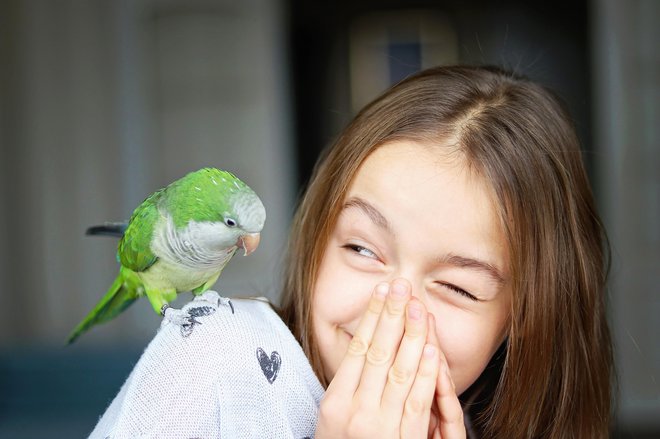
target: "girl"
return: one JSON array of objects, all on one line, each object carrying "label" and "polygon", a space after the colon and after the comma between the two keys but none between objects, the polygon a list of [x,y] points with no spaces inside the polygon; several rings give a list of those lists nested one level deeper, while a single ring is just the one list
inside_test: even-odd
[{"label": "girl", "polygon": [[[494,68],[446,67],[425,71],[398,84],[360,112],[319,163],[294,221],[281,315],[302,346],[322,383],[329,386],[321,406],[320,431],[378,437],[376,430],[382,427],[394,436],[419,431],[424,420],[430,417],[432,430],[439,422],[443,438],[463,435],[456,395],[460,395],[468,425],[478,437],[608,437],[612,356],[603,298],[605,277],[603,233],[581,159],[578,141],[567,113],[547,90],[526,80]],[[428,383],[425,355],[440,361],[451,380],[439,373],[435,403],[419,383]],[[390,294],[385,304],[373,285],[400,277],[401,297]],[[438,352],[424,350],[423,345],[433,345],[437,339]],[[408,318],[402,315],[406,299]]]},{"label": "girl", "polygon": [[[280,311],[284,325],[268,307],[234,299],[235,315],[224,306],[193,305],[199,323],[185,340],[166,321],[91,436],[194,437],[225,435],[229,437],[352,437],[519,438],[608,437],[612,356],[603,298],[605,275],[604,238],[580,155],[577,138],[567,115],[550,93],[536,84],[494,68],[444,67],[424,71],[399,83],[361,111],[321,159],[294,219]],[[173,406],[183,423],[169,426]],[[255,348],[261,371],[254,366]]]}]

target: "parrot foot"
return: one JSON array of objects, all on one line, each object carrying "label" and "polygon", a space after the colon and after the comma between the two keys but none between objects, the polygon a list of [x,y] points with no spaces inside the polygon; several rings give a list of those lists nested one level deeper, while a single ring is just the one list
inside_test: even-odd
[{"label": "parrot foot", "polygon": [[230,299],[220,296],[217,292],[212,290],[209,290],[199,295],[195,296],[194,301],[205,301],[219,307],[222,305],[229,306],[234,315],[234,308],[232,303]]},{"label": "parrot foot", "polygon": [[186,311],[175,309],[168,306],[164,311],[164,317],[163,322],[170,322],[175,324],[179,326],[183,326],[184,325],[189,324],[190,314]]},{"label": "parrot foot", "polygon": [[216,312],[217,307],[210,303],[207,305],[197,305],[198,301],[192,301],[185,305],[182,309],[164,308],[164,317],[160,327],[163,327],[172,324],[179,326],[182,337],[187,337],[191,335],[195,326],[203,324],[198,318],[210,315]]}]

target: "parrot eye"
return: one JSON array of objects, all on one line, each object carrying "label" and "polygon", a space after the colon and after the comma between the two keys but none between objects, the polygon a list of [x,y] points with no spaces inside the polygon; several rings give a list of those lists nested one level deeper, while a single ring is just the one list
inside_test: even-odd
[{"label": "parrot eye", "polygon": [[234,226],[235,228],[237,224],[236,221],[230,218],[226,218],[225,221],[224,221],[227,226],[233,228]]}]

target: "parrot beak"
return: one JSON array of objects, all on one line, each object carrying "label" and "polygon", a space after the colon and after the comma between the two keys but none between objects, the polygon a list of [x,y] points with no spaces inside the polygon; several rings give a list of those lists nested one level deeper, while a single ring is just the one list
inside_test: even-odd
[{"label": "parrot beak", "polygon": [[237,246],[245,250],[244,257],[254,252],[258,246],[260,241],[260,233],[254,233],[253,234],[249,234],[241,236],[237,242]]}]

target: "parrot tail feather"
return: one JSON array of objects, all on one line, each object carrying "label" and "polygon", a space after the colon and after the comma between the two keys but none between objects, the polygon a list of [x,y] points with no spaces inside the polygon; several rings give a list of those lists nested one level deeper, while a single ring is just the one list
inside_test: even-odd
[{"label": "parrot tail feather", "polygon": [[139,297],[136,285],[131,285],[121,272],[117,277],[108,291],[94,308],[76,328],[72,331],[67,340],[68,345],[72,343],[81,335],[93,326],[110,320],[119,314],[127,308]]},{"label": "parrot tail feather", "polygon": [[127,222],[119,222],[115,223],[109,222],[102,225],[98,225],[89,227],[86,231],[86,235],[103,236],[108,236],[122,238],[128,226]]}]

